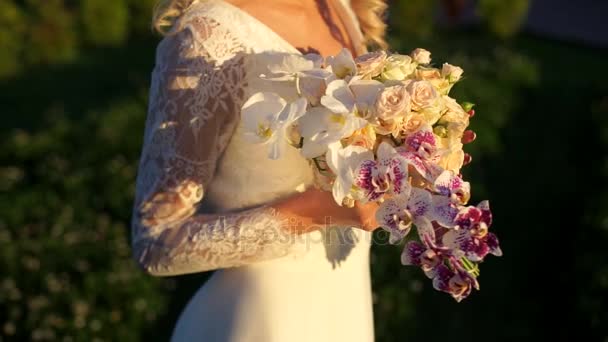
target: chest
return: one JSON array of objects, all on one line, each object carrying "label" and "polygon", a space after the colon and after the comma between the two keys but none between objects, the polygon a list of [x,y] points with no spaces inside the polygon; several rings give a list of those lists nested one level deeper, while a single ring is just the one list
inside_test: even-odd
[{"label": "chest", "polygon": [[241,5],[241,9],[253,16],[284,39],[288,43],[304,53],[316,53],[326,56],[338,54],[344,46],[354,51],[352,42],[342,15],[339,0],[320,0],[310,1],[314,5],[291,5],[281,0],[271,0],[258,5],[258,1],[245,2]]}]

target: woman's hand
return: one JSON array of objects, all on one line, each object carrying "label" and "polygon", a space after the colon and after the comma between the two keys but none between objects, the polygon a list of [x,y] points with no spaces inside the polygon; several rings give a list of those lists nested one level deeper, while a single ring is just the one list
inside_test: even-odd
[{"label": "woman's hand", "polygon": [[373,231],[379,227],[379,225],[376,219],[376,212],[379,206],[380,205],[376,202],[361,203],[357,201],[355,204],[354,208],[357,212],[360,224],[361,225],[357,226],[364,230],[369,231]]},{"label": "woman's hand", "polygon": [[364,204],[356,202],[353,208],[338,205],[333,198],[332,193],[314,188],[310,188],[304,192],[291,197],[274,205],[279,212],[289,219],[290,223],[289,229],[298,233],[303,233],[324,228],[330,225],[351,226],[359,228],[368,231],[372,231],[379,226],[375,218],[375,214],[379,204],[373,202]]}]

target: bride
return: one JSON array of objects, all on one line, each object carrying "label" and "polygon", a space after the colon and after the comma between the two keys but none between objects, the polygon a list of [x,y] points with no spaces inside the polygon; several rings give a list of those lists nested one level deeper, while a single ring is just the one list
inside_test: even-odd
[{"label": "bride", "polygon": [[192,298],[177,322],[172,337],[173,341],[254,341],[273,342],[373,341],[372,303],[369,270],[369,250],[372,230],[376,228],[374,203],[347,208],[336,205],[330,192],[315,189],[315,168],[294,148],[287,145],[280,160],[269,160],[266,147],[245,143],[240,122],[240,110],[245,98],[267,86],[258,76],[265,72],[265,60],[274,54],[303,54],[313,52],[326,56],[337,54],[344,46],[355,56],[364,53],[366,44],[384,45],[384,26],[380,17],[386,5],[380,0],[164,0],[157,6],[154,25],[166,35],[158,47],[152,81],[144,141],[137,181],[132,223],[132,240],[134,256],[143,269],[156,277],[217,270]]}]

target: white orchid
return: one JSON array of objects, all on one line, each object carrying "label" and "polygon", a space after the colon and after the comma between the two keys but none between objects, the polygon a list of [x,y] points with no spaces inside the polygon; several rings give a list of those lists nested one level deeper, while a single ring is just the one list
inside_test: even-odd
[{"label": "white orchid", "polygon": [[242,115],[243,125],[245,129],[245,136],[251,143],[265,144],[269,144],[269,159],[275,159],[279,158],[285,145],[289,127],[306,112],[307,101],[301,98],[292,103],[288,103],[282,98],[274,93],[266,93],[260,92],[251,96],[243,106],[242,111]]},{"label": "white orchid", "polygon": [[339,141],[333,143],[328,146],[328,150],[326,154],[326,160],[329,167],[336,176],[332,189],[333,196],[336,203],[342,204],[345,198],[356,199],[357,195],[353,193],[353,187],[355,179],[355,171],[363,161],[373,159],[373,152],[361,146],[347,146],[344,149]]},{"label": "white orchid", "polygon": [[268,61],[268,70],[270,71],[270,75],[262,75],[262,78],[273,81],[293,81],[300,75],[311,70],[319,68],[318,63],[310,57],[293,54],[272,55]]},{"label": "white orchid", "polygon": [[326,93],[321,99],[321,104],[330,110],[335,113],[352,113],[360,117],[366,117],[372,112],[378,97],[384,86],[382,83],[372,80],[362,80],[357,77],[353,77],[348,82],[344,80],[338,79],[329,83],[327,87]]},{"label": "white orchid", "polygon": [[350,136],[353,132],[366,126],[367,122],[365,119],[358,117],[351,113],[335,113],[324,107],[312,107],[298,120],[298,126],[299,132],[303,139],[304,139],[301,154],[307,158],[313,158],[324,154],[327,150],[329,145],[342,139]]},{"label": "white orchid", "polygon": [[301,96],[305,97],[313,107],[319,105],[321,98],[325,94],[328,84],[337,78],[334,74],[324,69],[313,69],[307,71],[301,72],[297,77],[296,83],[297,93]]},{"label": "white orchid", "polygon": [[335,74],[339,78],[345,78],[348,76],[353,76],[357,73],[357,69],[355,61],[352,55],[348,49],[342,49],[338,55],[334,56],[330,56],[326,59],[329,70]]},{"label": "white orchid", "polygon": [[318,105],[321,97],[326,91],[327,84],[336,78],[333,73],[325,69],[321,68],[323,60],[319,55],[311,54],[306,55],[282,55],[273,58],[268,64],[269,75],[261,75],[262,78],[269,81],[282,82],[294,82],[296,91],[298,95],[306,98],[312,106]]}]

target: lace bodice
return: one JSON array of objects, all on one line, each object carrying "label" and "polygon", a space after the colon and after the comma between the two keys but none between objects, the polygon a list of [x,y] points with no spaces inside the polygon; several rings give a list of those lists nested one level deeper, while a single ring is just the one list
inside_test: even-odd
[{"label": "lace bodice", "polygon": [[[149,108],[137,181],[132,223],[132,243],[135,258],[149,273],[160,275],[174,275],[237,266],[287,255],[295,240],[285,228],[286,224],[268,203],[278,198],[304,189],[312,183],[311,165],[292,147],[280,161],[269,160],[263,147],[249,145],[242,141],[239,133],[240,109],[245,99],[254,89],[258,91],[267,85],[261,84],[257,77],[263,70],[267,51],[294,53],[298,52],[272,31],[223,1],[208,0],[204,2],[195,1],[158,46],[150,94]],[[212,209],[216,214],[205,213],[205,209]]]}]

